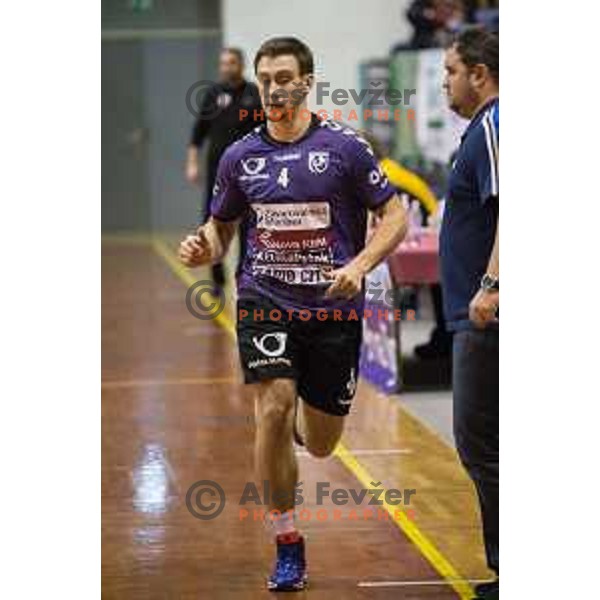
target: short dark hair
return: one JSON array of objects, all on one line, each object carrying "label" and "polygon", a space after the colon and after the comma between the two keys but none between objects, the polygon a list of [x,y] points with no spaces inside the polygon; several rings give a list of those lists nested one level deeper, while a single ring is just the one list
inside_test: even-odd
[{"label": "short dark hair", "polygon": [[240,48],[234,47],[224,47],[221,52],[223,53],[225,52],[235,55],[238,60],[242,66],[243,66],[245,62],[244,58],[244,54],[242,50]]},{"label": "short dark hair", "polygon": [[497,33],[492,32],[481,26],[467,27],[455,37],[451,44],[460,56],[462,61],[466,66],[471,67],[480,64],[487,66],[493,79],[497,84],[499,81],[499,37]]},{"label": "short dark hair", "polygon": [[256,74],[258,62],[265,56],[272,58],[283,55],[289,54],[295,56],[298,62],[300,75],[312,74],[314,71],[314,61],[312,52],[308,46],[300,40],[294,37],[277,37],[269,39],[263,43],[257,52],[254,61],[254,69]]}]

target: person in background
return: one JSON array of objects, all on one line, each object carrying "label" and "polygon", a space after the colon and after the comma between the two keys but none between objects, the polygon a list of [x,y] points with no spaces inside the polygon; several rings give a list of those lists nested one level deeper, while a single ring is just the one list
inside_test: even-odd
[{"label": "person in background", "polygon": [[[210,206],[219,160],[227,147],[262,122],[260,116],[262,108],[258,90],[255,84],[244,80],[244,56],[239,48],[224,48],[221,52],[219,62],[219,81],[206,91],[192,133],[187,153],[186,176],[189,183],[197,184],[199,180],[200,168],[199,152],[204,143],[208,139],[208,150],[206,164],[204,222],[209,218]],[[222,264],[212,265],[212,276],[215,286],[221,288],[225,282],[225,272]],[[247,111],[244,117],[239,116],[241,110]],[[240,256],[243,256],[243,246],[240,250]]]},{"label": "person in background", "polygon": [[487,29],[495,32],[499,32],[499,4],[498,0],[463,0],[465,8],[465,19],[468,23],[485,25]]},{"label": "person in background", "polygon": [[[499,39],[497,35],[479,27],[463,30],[446,52],[444,87],[450,109],[470,121],[463,135],[451,170],[440,238],[441,271],[445,314],[449,329],[453,332],[453,392],[454,432],[458,454],[477,490],[481,509],[485,550],[489,568],[499,576],[499,327],[497,318],[499,302]],[[499,579],[478,587],[476,599],[499,599]]]},{"label": "person in background", "polygon": [[436,7],[435,9],[436,0],[414,0],[407,11],[406,16],[414,29],[413,35],[409,46],[414,49],[419,49],[436,47],[438,43],[436,36],[441,25],[437,18]]},{"label": "person in background", "polygon": [[415,30],[408,46],[413,49],[419,49],[439,47],[445,46],[451,34],[461,28],[465,19],[463,0],[414,0],[405,15]]},{"label": "person in background", "polygon": [[[401,193],[405,193],[419,201],[426,217],[437,214],[438,206],[438,201],[435,195],[425,180],[415,173],[407,169],[390,157],[386,157],[383,147],[372,133],[362,130],[362,134],[370,143],[384,173],[392,185]],[[443,304],[441,287],[438,283],[430,286],[435,320],[436,324],[428,342],[416,346],[414,350],[416,356],[423,360],[446,358],[451,355],[452,345],[452,337],[446,328],[443,311]]]}]

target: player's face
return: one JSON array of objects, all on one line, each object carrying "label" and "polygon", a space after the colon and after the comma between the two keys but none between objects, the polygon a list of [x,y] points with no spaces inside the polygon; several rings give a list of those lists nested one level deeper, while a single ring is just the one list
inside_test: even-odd
[{"label": "player's face", "polygon": [[257,83],[264,109],[269,120],[277,121],[289,118],[299,107],[303,106],[312,82],[312,75],[300,76],[299,65],[295,55],[283,55],[275,57],[262,56],[256,68]]},{"label": "player's face", "polygon": [[219,63],[219,77],[222,82],[232,82],[239,81],[243,75],[243,66],[237,56],[233,53],[225,51],[221,53]]},{"label": "player's face", "polygon": [[449,107],[458,114],[466,118],[470,118],[479,103],[478,99],[478,95],[473,87],[471,70],[463,63],[459,54],[453,46],[446,51],[445,58],[445,73],[443,87],[448,99]]}]

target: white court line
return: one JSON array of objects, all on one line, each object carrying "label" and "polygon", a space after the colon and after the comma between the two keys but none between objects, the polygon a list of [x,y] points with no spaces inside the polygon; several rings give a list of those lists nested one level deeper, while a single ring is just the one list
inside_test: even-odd
[{"label": "white court line", "polygon": [[447,586],[453,583],[467,583],[476,585],[490,582],[490,580],[458,579],[454,580],[424,581],[388,581],[366,582],[358,582],[358,587],[372,588],[391,587],[402,587],[435,586]]},{"label": "white court line", "polygon": [[[414,452],[410,449],[353,449],[352,453],[357,456],[365,456],[388,455],[400,455],[411,454]],[[310,453],[306,451],[297,451],[295,456],[306,457],[311,457]]]}]

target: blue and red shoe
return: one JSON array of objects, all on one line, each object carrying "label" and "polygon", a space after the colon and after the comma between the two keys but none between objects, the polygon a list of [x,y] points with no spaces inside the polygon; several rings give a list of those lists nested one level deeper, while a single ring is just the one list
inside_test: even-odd
[{"label": "blue and red shoe", "polygon": [[298,591],[304,589],[308,582],[305,555],[304,538],[296,532],[277,536],[277,557],[275,566],[273,572],[269,578],[267,584],[268,589],[272,591]]}]

